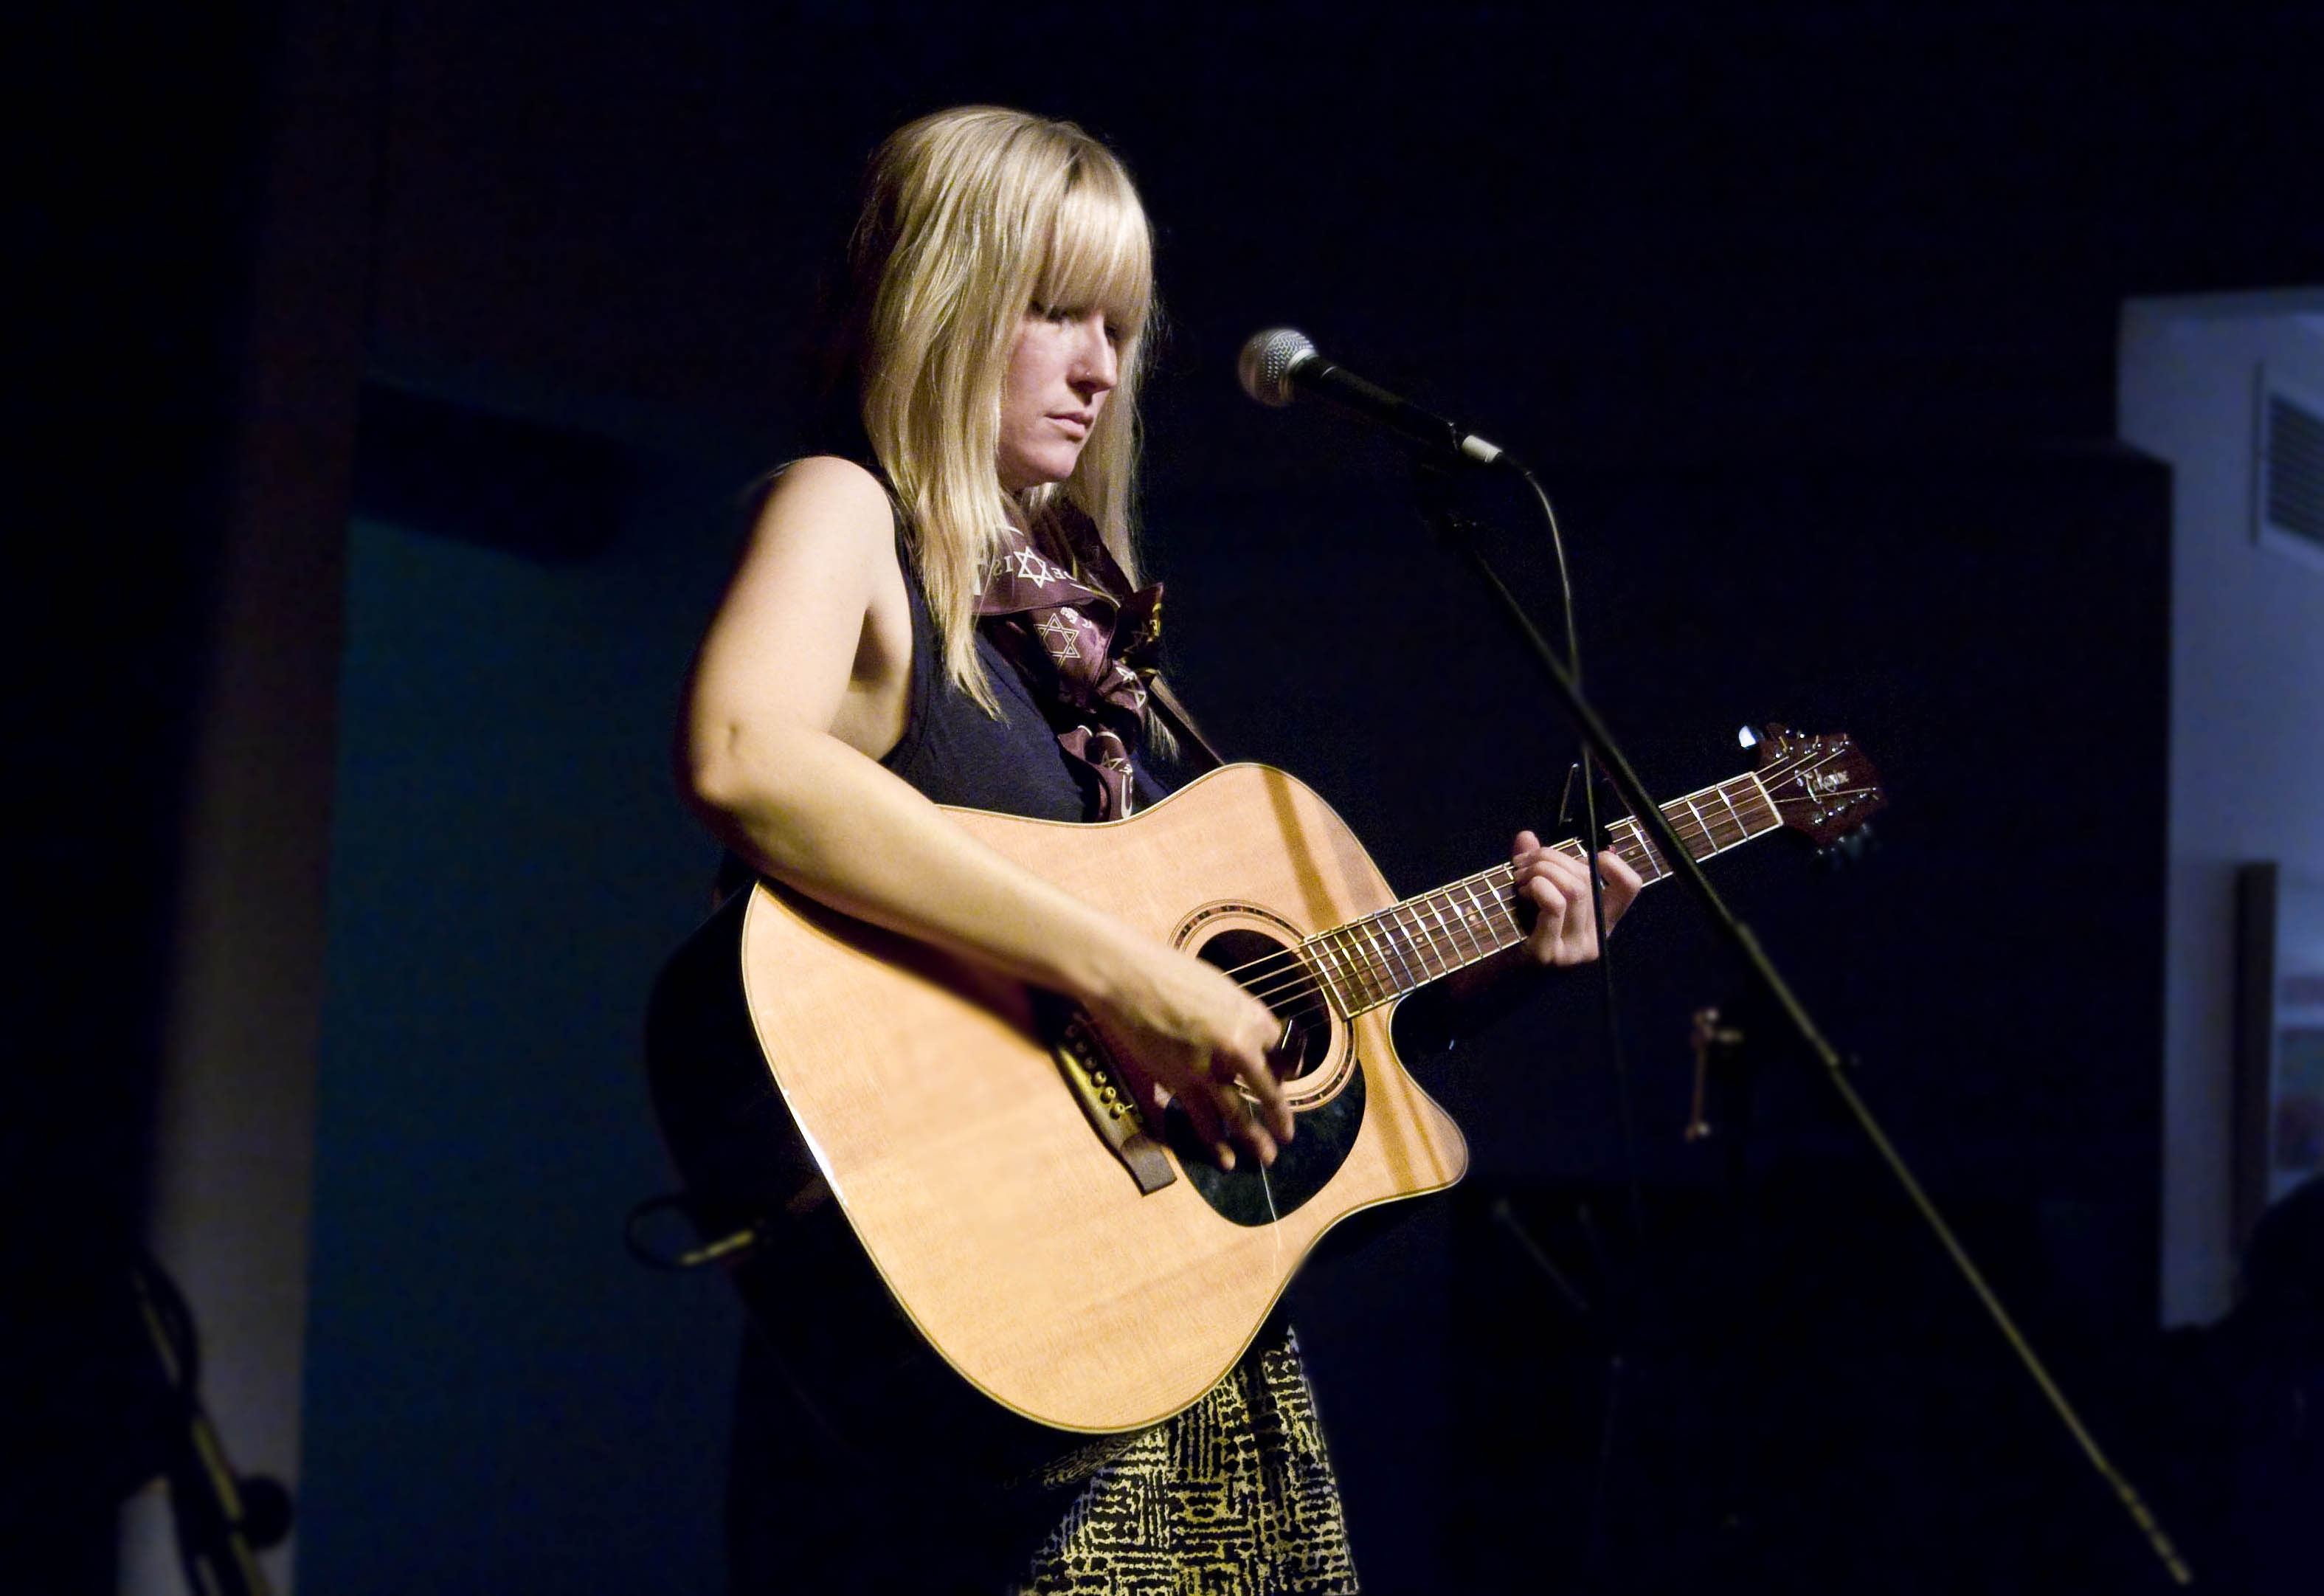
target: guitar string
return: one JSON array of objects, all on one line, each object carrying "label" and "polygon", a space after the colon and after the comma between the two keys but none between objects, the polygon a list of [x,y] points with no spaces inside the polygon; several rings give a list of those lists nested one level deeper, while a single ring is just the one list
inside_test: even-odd
[{"label": "guitar string", "polygon": [[[1425,956],[1412,938],[1415,928],[1433,944],[1440,935],[1458,947],[1461,931],[1467,929],[1469,941],[1478,941],[1472,927],[1480,915],[1453,909],[1454,926],[1445,929],[1440,916],[1437,930],[1397,923],[1399,911],[1419,914],[1445,904],[1464,887],[1490,885],[1497,904],[1506,909],[1514,903],[1512,865],[1492,866],[1461,880],[1304,940],[1298,949],[1283,948],[1224,971],[1259,994],[1259,971],[1270,964],[1288,964],[1291,968],[1267,973],[1289,976],[1296,985],[1324,978],[1326,973],[1305,953],[1329,937],[1374,928],[1385,934],[1379,939],[1393,949],[1412,954],[1425,964],[1442,959],[1432,948]],[[1684,840],[1719,842],[1714,828],[1682,822],[1674,827]],[[1386,964],[1375,953],[1348,948],[1367,970],[1386,970]],[[1499,943],[1434,973],[1446,973],[1509,944]],[[1552,847],[1579,855],[1580,844],[1577,839],[1566,839]],[[1739,821],[1730,823],[1738,832],[1737,844],[1753,835]],[[1628,824],[1637,832],[1635,821],[1627,816],[1614,825]],[[1615,839],[1619,855],[1621,842],[1638,839]]]},{"label": "guitar string", "polygon": [[[1457,931],[1467,927],[1471,943],[1478,941],[1472,925],[1478,915],[1454,909],[1454,928],[1431,931],[1425,922],[1409,926],[1396,919],[1400,911],[1421,912],[1444,905],[1458,889],[1484,884],[1497,874],[1506,875],[1512,868],[1503,864],[1305,940],[1297,948],[1283,948],[1225,971],[1266,1002],[1289,992],[1330,986],[1330,973],[1308,953],[1328,936],[1359,931],[1370,931],[1394,961],[1428,971],[1420,985],[1510,945],[1505,943],[1433,969],[1443,958],[1433,946],[1440,930],[1459,952]],[[1725,789],[1752,777],[1746,774],[1663,806],[1673,830],[1693,854],[1698,842],[1712,844],[1702,858],[1755,836]],[[1622,816],[1610,825],[1609,832],[1627,826],[1629,835],[1609,838],[1627,863],[1652,866],[1651,881],[1668,873],[1654,858],[1645,834],[1635,816]],[[1391,995],[1406,983],[1394,978],[1390,962],[1375,952],[1353,947],[1342,947],[1373,986]],[[1763,790],[1767,784],[1787,781],[1810,761],[1781,761],[1756,774],[1764,803],[1780,815],[1783,804],[1799,799],[1779,799]],[[1693,813],[1692,805],[1711,794],[1730,811],[1726,822],[1702,820]],[[1874,792],[1870,787],[1851,787],[1820,795],[1825,801],[1848,800]],[[1506,912],[1514,898],[1507,890],[1513,879],[1491,883],[1497,900]],[[1579,858],[1581,841],[1569,837],[1552,846]],[[1416,929],[1432,944],[1425,952],[1412,938]],[[1830,763],[1840,756],[1833,753],[1812,761],[1818,766]],[[1720,840],[1723,828],[1737,833],[1731,843]],[[1668,811],[1686,805],[1684,816],[1672,816]],[[1638,857],[1632,859],[1627,844],[1637,844]],[[1275,983],[1263,989],[1258,984],[1262,979]]]},{"label": "guitar string", "polygon": [[[1471,943],[1479,940],[1471,927],[1480,917],[1475,909],[1452,909],[1452,926],[1446,927],[1440,915],[1435,930],[1397,923],[1398,912],[1418,914],[1450,905],[1454,894],[1471,886],[1489,886],[1495,895],[1494,902],[1506,910],[1514,903],[1512,866],[1503,863],[1303,940],[1297,949],[1281,948],[1224,972],[1257,992],[1261,970],[1271,964],[1292,967],[1266,973],[1269,975],[1285,974],[1300,983],[1326,976],[1318,960],[1306,955],[1329,937],[1377,929],[1384,945],[1418,955],[1421,950],[1412,939],[1415,928],[1433,944],[1440,936],[1457,948],[1463,930]],[[1387,968],[1377,954],[1351,948],[1342,950],[1354,955],[1369,971]],[[1447,966],[1443,974],[1509,945],[1498,943]],[[1422,962],[1434,962],[1442,956],[1431,950]],[[1577,844],[1569,842],[1553,845],[1560,851]]]},{"label": "guitar string", "polygon": [[[1475,928],[1484,914],[1452,906],[1452,894],[1469,886],[1489,886],[1493,904],[1512,917],[1516,901],[1511,865],[1499,865],[1306,939],[1296,948],[1283,948],[1224,971],[1265,1001],[1279,993],[1330,981],[1320,957],[1307,955],[1328,937],[1369,933],[1390,955],[1353,946],[1340,948],[1377,987],[1384,975],[1392,977],[1392,961],[1426,971],[1422,984],[1513,945],[1492,932],[1489,938],[1480,938]],[[1424,919],[1406,924],[1399,915],[1419,916],[1451,906],[1453,922],[1449,927],[1439,914],[1434,928]],[[1682,839],[1718,841],[1716,835],[1702,826],[1681,829]],[[1435,946],[1440,938],[1452,946],[1457,956],[1448,963]],[[1570,840],[1553,846],[1579,855],[1579,844]],[[1459,944],[1465,939],[1474,946],[1489,939],[1491,946],[1462,950]],[[1754,835],[1738,826],[1738,844]],[[1665,873],[1657,868],[1650,880]]]},{"label": "guitar string", "polygon": [[[1334,950],[1379,987],[1386,976],[1399,987],[1407,983],[1393,975],[1393,964],[1425,971],[1422,983],[1457,970],[1512,945],[1473,902],[1465,910],[1454,899],[1464,887],[1486,887],[1491,893],[1490,907],[1499,908],[1516,928],[1513,867],[1503,864],[1302,941],[1297,948],[1283,948],[1225,971],[1266,1001],[1286,992],[1331,983],[1323,946],[1326,938],[1340,936],[1343,945]],[[1346,944],[1351,935],[1370,936],[1388,954]],[[1695,827],[1693,835],[1716,843],[1718,837]],[[1735,841],[1748,840],[1752,834],[1743,829]],[[1439,944],[1450,946],[1453,956],[1448,959]]]}]

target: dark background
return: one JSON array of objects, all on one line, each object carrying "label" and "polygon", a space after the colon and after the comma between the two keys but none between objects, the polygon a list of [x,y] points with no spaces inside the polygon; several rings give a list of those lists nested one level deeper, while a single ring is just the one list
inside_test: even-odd
[{"label": "dark background", "polygon": [[[364,392],[344,391],[351,512],[300,1552],[309,1590],[713,1588],[728,1305],[629,1272],[611,1241],[622,1207],[661,1179],[628,1053],[654,954],[686,927],[708,865],[661,776],[661,724],[735,535],[734,495],[797,446],[799,355],[866,150],[906,116],[970,98],[1074,116],[1123,150],[1157,218],[1168,333],[1151,400],[1150,548],[1172,590],[1176,674],[1223,744],[1296,770],[1340,807],[1406,890],[1469,871],[1554,809],[1569,747],[1523,662],[1458,568],[1414,531],[1393,454],[1322,414],[1257,412],[1231,387],[1240,339],[1287,321],[1361,371],[1451,409],[1539,466],[1567,523],[1595,694],[1652,787],[1671,794],[1733,774],[1743,721],[1853,732],[1889,779],[1880,849],[1844,874],[1768,842],[1718,875],[1864,1073],[1862,1084],[2091,1417],[2199,1556],[2237,1569],[2210,1466],[2175,1420],[2186,1359],[2154,1325],[2169,540],[2167,472],[2113,448],[2114,334],[2124,297],[2324,281],[2312,172],[2324,42],[2311,9],[1958,5],[1912,22],[1843,8],[1155,9],[403,4],[96,9],[11,23],[21,149],[8,407],[22,904],[6,1166],[13,1259],[46,1312],[10,1315],[14,1366],[67,1445],[10,1494],[46,1540],[101,1524],[139,1405],[102,1350],[118,1316],[92,1259],[140,1223],[181,799],[239,429],[249,418],[260,262],[296,217],[263,174],[299,163],[298,202],[342,219],[290,291],[342,306],[327,336],[359,341]],[[1676,888],[1642,904],[1618,945],[1645,1220],[1632,1233],[1616,1102],[1583,981],[1425,1076],[1471,1133],[1471,1185],[1302,1280],[1296,1303],[1371,1589],[2159,1590],[2156,1567],[1803,1066],[1762,1064],[1743,1157],[1682,1144],[1688,1014],[1741,984]],[[1587,1296],[1586,1312],[1551,1289],[1496,1213],[1497,1197]],[[1511,506],[1511,560],[1541,597],[1539,546]]]}]

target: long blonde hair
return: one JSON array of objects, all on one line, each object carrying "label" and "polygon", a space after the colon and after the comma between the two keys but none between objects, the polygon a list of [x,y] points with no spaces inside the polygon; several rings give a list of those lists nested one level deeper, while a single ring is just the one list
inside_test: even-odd
[{"label": "long blonde hair", "polygon": [[994,106],[964,106],[927,115],[898,130],[874,153],[849,255],[855,304],[852,330],[862,422],[872,450],[908,513],[912,551],[941,641],[947,676],[990,711],[997,706],[975,651],[974,609],[1012,504],[997,475],[1001,401],[1011,349],[1026,312],[1033,306],[1102,309],[1120,333],[1120,377],[1066,481],[1029,490],[1014,507],[1037,529],[1065,502],[1085,513],[1124,572],[1136,578],[1131,519],[1138,447],[1136,406],[1152,300],[1150,227],[1129,175],[1113,153],[1076,125]]}]

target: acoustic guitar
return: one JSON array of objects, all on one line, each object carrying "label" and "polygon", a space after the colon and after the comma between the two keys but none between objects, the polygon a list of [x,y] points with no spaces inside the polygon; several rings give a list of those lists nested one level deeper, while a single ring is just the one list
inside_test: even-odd
[{"label": "acoustic guitar", "polygon": [[[1285,1086],[1298,1129],[1270,1169],[1247,1157],[1222,1171],[1176,1110],[1157,1118],[1135,1102],[1087,1020],[1066,1004],[764,881],[730,899],[672,960],[657,988],[649,1027],[650,1062],[662,1128],[702,1224],[782,1227],[782,1214],[839,1213],[899,1313],[959,1378],[1009,1411],[1054,1431],[1116,1432],[1148,1426],[1195,1401],[1235,1363],[1320,1236],[1358,1211],[1451,1186],[1468,1163],[1461,1130],[1409,1076],[1389,1043],[1392,1008],[1415,989],[1523,940],[1526,927],[1507,863],[1400,901],[1346,826],[1314,791],[1274,768],[1234,764],[1210,772],[1138,816],[1107,824],[1073,825],[950,810],[961,826],[1034,872],[1231,973],[1289,1024]],[[1700,859],[1785,826],[1828,845],[1884,804],[1877,773],[1844,734],[1803,737],[1769,727],[1756,770],[1664,806],[1674,832]],[[1672,872],[1635,818],[1608,826],[1609,844],[1649,884]],[[810,1299],[775,1308],[809,1326],[828,1306]]]}]

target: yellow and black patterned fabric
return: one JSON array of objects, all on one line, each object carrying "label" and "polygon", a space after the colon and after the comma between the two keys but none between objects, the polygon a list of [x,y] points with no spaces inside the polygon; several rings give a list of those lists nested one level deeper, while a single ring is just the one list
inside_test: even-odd
[{"label": "yellow and black patterned fabric", "polygon": [[1339,1496],[1295,1338],[1286,1327],[1250,1351],[1231,1373],[1192,1407],[1168,1422],[1139,1434],[1089,1475],[1015,1596],[1316,1596],[1357,1591]]}]

